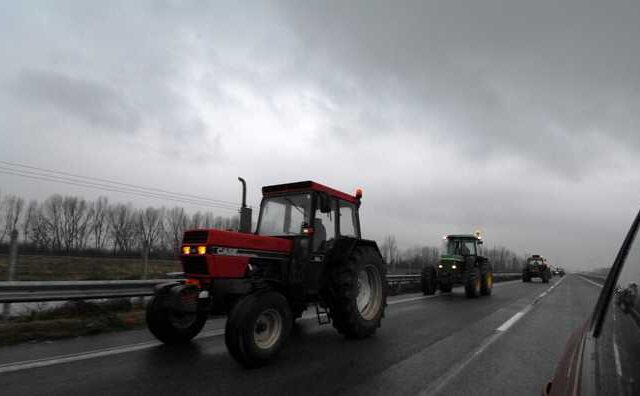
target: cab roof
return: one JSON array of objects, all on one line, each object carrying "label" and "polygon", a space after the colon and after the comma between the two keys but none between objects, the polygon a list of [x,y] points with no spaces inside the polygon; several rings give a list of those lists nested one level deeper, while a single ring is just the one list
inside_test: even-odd
[{"label": "cab roof", "polygon": [[358,200],[355,196],[339,191],[319,183],[312,181],[303,181],[301,182],[297,182],[274,185],[266,186],[262,187],[262,192],[265,197],[283,194],[284,193],[307,192],[313,191],[326,193],[333,197],[357,204]]},{"label": "cab roof", "polygon": [[481,238],[478,238],[476,235],[472,234],[450,234],[452,235],[447,235],[446,234],[445,239],[464,239],[481,240]]}]

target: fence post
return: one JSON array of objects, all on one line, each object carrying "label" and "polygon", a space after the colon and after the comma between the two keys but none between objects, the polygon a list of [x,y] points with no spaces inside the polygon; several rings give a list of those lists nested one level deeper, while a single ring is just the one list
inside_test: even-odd
[{"label": "fence post", "polygon": [[[19,232],[14,229],[10,234],[9,260],[8,269],[8,281],[14,281],[17,261],[18,247],[18,240]],[[11,311],[11,303],[3,303],[3,310],[2,314],[3,318],[9,318]]]},{"label": "fence post", "polygon": [[150,247],[148,241],[144,241],[143,244],[143,274],[142,279],[147,279],[148,277],[148,273],[149,255]]}]

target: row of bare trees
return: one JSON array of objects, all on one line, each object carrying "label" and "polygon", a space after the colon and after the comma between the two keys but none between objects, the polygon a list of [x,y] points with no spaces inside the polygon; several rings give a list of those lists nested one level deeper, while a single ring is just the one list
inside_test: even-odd
[{"label": "row of bare trees", "polygon": [[[399,249],[395,236],[390,235],[385,237],[380,247],[383,258],[387,264],[390,273],[418,273],[425,265],[436,265],[440,257],[440,251],[437,247],[423,246],[414,247],[403,250]],[[525,264],[526,259],[525,255],[520,255],[505,247],[495,247],[489,248],[485,247],[483,254],[489,259],[493,266],[494,272],[520,272]]]},{"label": "row of bare trees", "polygon": [[130,204],[110,203],[106,197],[101,197],[94,201],[89,201],[75,196],[62,196],[57,194],[51,196],[42,202],[31,201],[27,204],[24,199],[13,195],[0,196],[0,245],[4,245],[13,229],[20,232],[22,246],[46,252],[73,254],[88,252],[122,255],[143,254],[173,255],[178,250],[184,230],[194,228],[216,228],[238,230],[239,216],[220,216],[210,212],[187,213],[182,207],[160,207],[135,208]]}]

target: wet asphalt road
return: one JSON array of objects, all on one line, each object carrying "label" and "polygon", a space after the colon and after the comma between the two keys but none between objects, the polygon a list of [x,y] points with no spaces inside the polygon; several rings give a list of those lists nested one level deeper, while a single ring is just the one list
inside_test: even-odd
[{"label": "wet asphalt road", "polygon": [[158,345],[146,331],[134,331],[73,339],[44,344],[28,344],[0,349],[0,393],[6,395],[170,395],[183,394],[238,395],[415,395],[419,394],[502,395],[539,395],[542,387],[551,376],[571,332],[586,320],[595,303],[600,288],[576,275],[569,275],[563,278],[554,278],[550,284],[510,282],[495,285],[493,296],[467,300],[459,287],[453,293],[424,298],[417,294],[391,297],[382,327],[374,337],[358,341],[347,341],[330,326],[319,326],[311,315],[300,321],[281,356],[266,367],[255,370],[244,370],[227,354],[221,334],[225,322],[220,319],[210,320],[202,336],[189,347],[174,348]]}]

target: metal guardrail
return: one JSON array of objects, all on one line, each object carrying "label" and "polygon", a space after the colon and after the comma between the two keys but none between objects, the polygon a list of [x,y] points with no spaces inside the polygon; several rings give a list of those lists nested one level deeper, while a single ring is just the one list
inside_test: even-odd
[{"label": "metal guardrail", "polygon": [[0,303],[57,301],[133,297],[149,296],[153,294],[153,287],[157,284],[172,280],[170,279],[156,279],[152,280],[126,280],[104,281],[63,281],[41,282],[32,281],[0,282]]},{"label": "metal guardrail", "polygon": [[[138,297],[149,296],[153,294],[153,287],[157,284],[171,281],[174,279],[154,279],[152,280],[123,280],[101,281],[53,281],[49,282],[33,281],[0,282],[0,303],[40,302],[53,301]],[[420,282],[420,274],[391,274],[386,276],[390,287],[396,287],[401,285],[416,284]],[[516,273],[494,273],[495,281],[519,278],[522,274]]]}]

